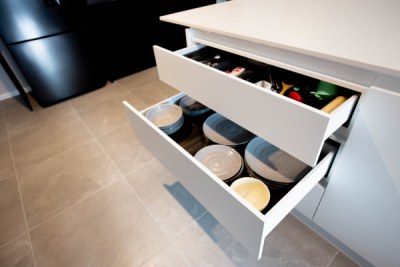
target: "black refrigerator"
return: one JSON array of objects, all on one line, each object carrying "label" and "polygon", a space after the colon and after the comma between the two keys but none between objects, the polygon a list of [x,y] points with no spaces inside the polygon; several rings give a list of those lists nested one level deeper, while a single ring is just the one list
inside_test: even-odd
[{"label": "black refrigerator", "polygon": [[104,86],[107,81],[111,82],[147,68],[155,66],[155,60],[153,52],[153,45],[157,44],[169,49],[174,50],[185,46],[184,27],[160,21],[159,16],[179,11],[215,3],[210,0],[164,0],[148,1],[120,0],[0,0],[0,36],[32,90],[32,95],[41,106],[45,107]]},{"label": "black refrigerator", "polygon": [[92,49],[94,36],[88,27],[87,16],[87,3],[82,0],[0,0],[0,36],[18,67],[31,88],[33,97],[43,107],[51,105],[71,97],[102,87],[107,80],[95,49]]}]

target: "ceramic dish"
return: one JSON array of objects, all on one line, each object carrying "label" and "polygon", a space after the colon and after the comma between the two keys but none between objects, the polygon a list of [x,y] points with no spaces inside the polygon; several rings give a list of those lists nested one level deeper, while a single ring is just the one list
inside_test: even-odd
[{"label": "ceramic dish", "polygon": [[184,121],[182,109],[177,105],[170,103],[162,103],[152,108],[146,112],[145,116],[154,124],[167,134],[171,134],[175,132],[182,126]]},{"label": "ceramic dish", "polygon": [[214,113],[214,114],[208,117],[203,124],[203,131],[206,138],[217,144],[232,146],[235,146],[245,144],[251,140],[256,136],[247,130],[218,113]]},{"label": "ceramic dish", "polygon": [[242,197],[250,204],[258,210],[260,211],[264,210],[267,206],[270,200],[270,192],[267,185],[264,184],[261,180],[251,177],[243,177],[239,178],[232,183],[230,187],[235,191]]},{"label": "ceramic dish", "polygon": [[196,153],[194,157],[202,163],[206,167],[222,180],[226,181],[236,177],[242,172],[244,163],[242,158],[240,154],[234,149],[230,147],[222,145],[210,145],[201,149]]},{"label": "ceramic dish", "polygon": [[185,96],[179,101],[179,105],[182,109],[184,114],[188,115],[189,116],[198,116],[203,114],[209,111],[211,109],[206,106],[189,96]]},{"label": "ceramic dish", "polygon": [[245,150],[245,161],[249,168],[250,172],[254,172],[258,176],[276,183],[277,186],[290,184],[298,181],[302,177],[304,176],[305,172],[309,170],[309,166],[276,147],[258,136],[248,143]]}]

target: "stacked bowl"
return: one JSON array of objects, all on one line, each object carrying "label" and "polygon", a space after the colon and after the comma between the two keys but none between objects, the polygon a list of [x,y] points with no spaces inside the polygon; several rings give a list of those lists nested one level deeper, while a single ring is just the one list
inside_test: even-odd
[{"label": "stacked bowl", "polygon": [[186,95],[179,101],[179,105],[181,108],[184,114],[190,117],[195,117],[200,116],[210,111],[210,108],[209,108],[191,97],[187,95]]},{"label": "stacked bowl", "polygon": [[145,117],[151,121],[154,124],[161,130],[168,135],[172,134],[179,130],[182,126],[184,122],[183,112],[180,106],[172,103],[162,103],[152,108],[145,113]]}]

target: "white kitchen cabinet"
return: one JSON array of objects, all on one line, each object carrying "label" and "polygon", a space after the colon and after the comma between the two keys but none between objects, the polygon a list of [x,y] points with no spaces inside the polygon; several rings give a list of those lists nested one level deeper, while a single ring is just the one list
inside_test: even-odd
[{"label": "white kitchen cabinet", "polygon": [[340,155],[335,161],[335,167],[330,171],[331,179],[314,218],[317,224],[371,263],[376,266],[398,266],[400,262],[400,232],[399,228],[400,222],[400,158],[399,154],[400,146],[400,124],[397,116],[400,112],[400,94],[391,92],[377,88],[371,88],[363,99],[358,112],[355,116],[355,121],[348,139]]},{"label": "white kitchen cabinet", "polygon": [[[400,128],[395,116],[399,106],[396,84],[400,84],[400,36],[391,33],[396,32],[399,19],[396,12],[400,6],[394,0],[382,5],[373,3],[325,1],[316,3],[311,1],[234,0],[205,7],[163,16],[161,20],[187,27],[187,47],[177,51],[171,51],[155,46],[154,50],[160,79],[206,105],[311,166],[312,170],[265,214],[260,213],[245,202],[224,183],[197,161],[189,152],[146,119],[144,112],[136,110],[125,101],[124,104],[137,137],[228,230],[252,253],[260,258],[264,240],[270,231],[295,207],[335,239],[367,261],[376,266],[387,266],[400,261],[396,251],[399,251],[399,179],[400,175],[396,153],[400,148],[399,142],[395,140]],[[212,68],[190,59],[186,55],[203,47],[210,47],[274,66],[346,88],[352,93],[348,100],[329,114],[308,106]],[[341,144],[338,153],[330,144],[330,138]],[[164,101],[175,101],[183,95],[179,95]],[[325,182],[322,187],[318,183],[324,176]],[[380,86],[389,91],[378,89],[373,86]],[[330,17],[339,19],[327,19],[327,9]],[[293,143],[295,137],[302,141]],[[375,192],[377,197],[370,197]]]}]

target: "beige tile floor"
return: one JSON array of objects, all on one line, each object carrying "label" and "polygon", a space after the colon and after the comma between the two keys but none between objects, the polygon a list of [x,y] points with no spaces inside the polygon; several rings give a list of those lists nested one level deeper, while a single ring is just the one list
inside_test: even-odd
[{"label": "beige tile floor", "polygon": [[176,179],[166,171],[160,163],[140,145],[132,132],[121,102],[126,99],[137,108],[142,109],[179,92],[159,81],[155,67],[107,84],[103,88],[47,108],[42,108],[34,102],[34,112],[29,111],[16,97],[0,102],[0,266],[72,267],[89,266],[121,267],[126,266],[244,266],[324,266],[329,267],[358,266],[340,252],[290,215],[275,229],[267,240],[263,256],[260,261],[256,261]]}]

